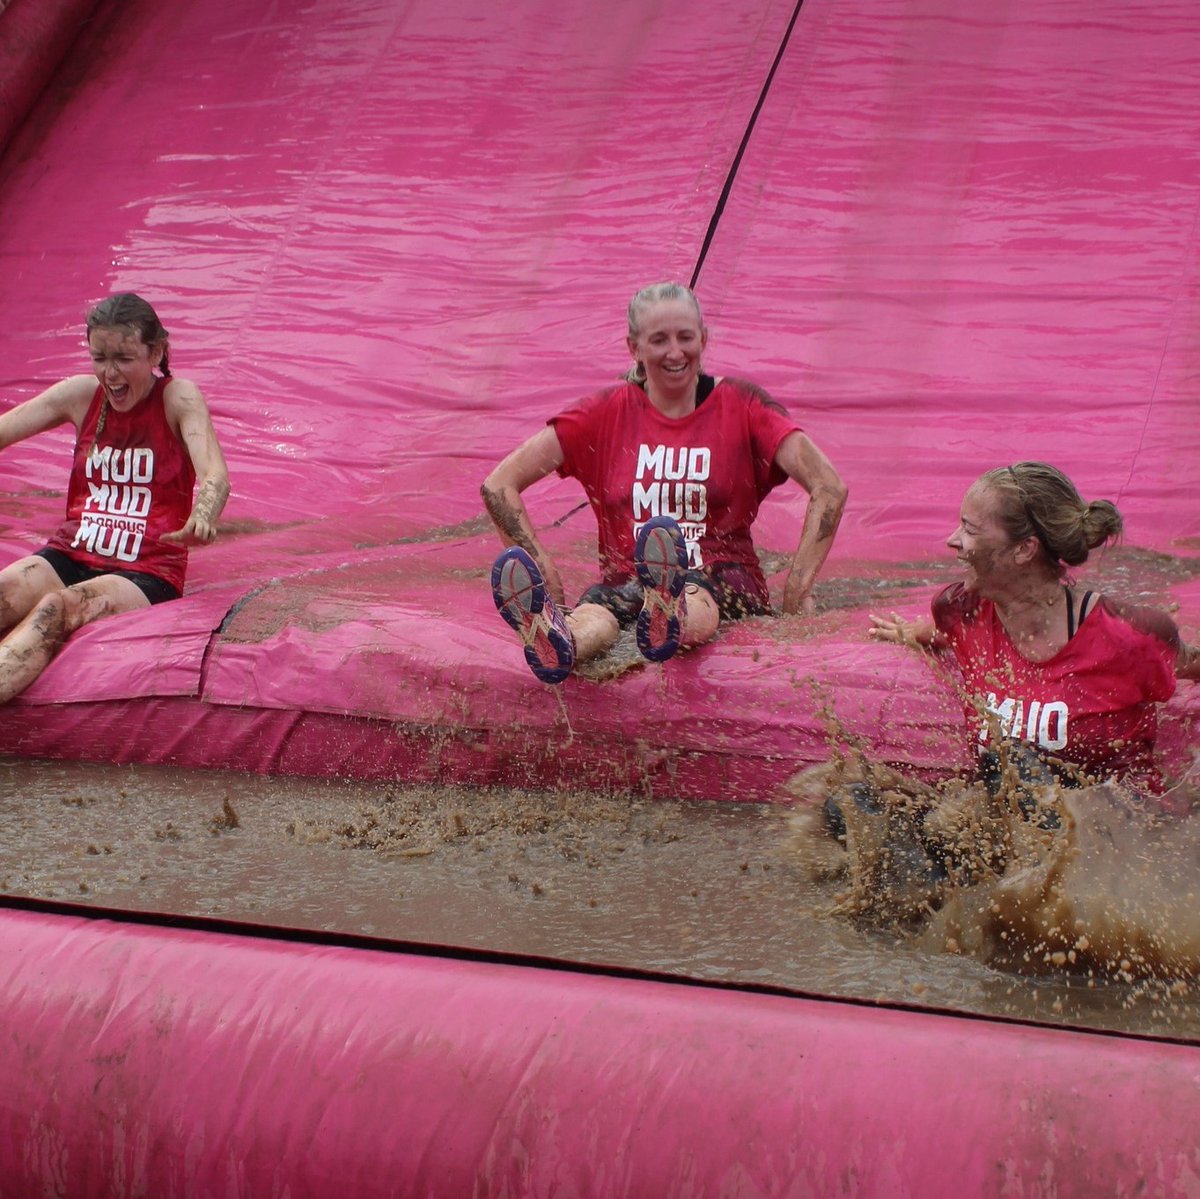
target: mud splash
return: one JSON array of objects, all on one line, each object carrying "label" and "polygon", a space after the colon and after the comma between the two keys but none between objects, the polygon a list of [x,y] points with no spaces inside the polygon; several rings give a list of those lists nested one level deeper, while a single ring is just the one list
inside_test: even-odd
[{"label": "mud splash", "polygon": [[1186,780],[1174,789],[1167,805],[1149,803],[1113,784],[1068,788],[1048,779],[1031,780],[1007,765],[995,788],[957,778],[933,787],[851,754],[798,775],[790,788],[800,803],[790,820],[800,854],[814,876],[843,880],[833,911],[868,926],[898,931],[921,950],[965,955],[998,969],[1029,975],[1071,974],[1089,982],[1147,983],[1184,988],[1200,974],[1200,789]]}]

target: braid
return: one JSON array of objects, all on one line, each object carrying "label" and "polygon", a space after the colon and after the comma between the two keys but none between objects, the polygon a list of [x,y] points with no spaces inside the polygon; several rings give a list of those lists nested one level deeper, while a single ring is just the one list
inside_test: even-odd
[{"label": "braid", "polygon": [[107,395],[103,395],[101,407],[93,437],[92,445],[88,453],[88,458],[92,457],[97,451],[99,438],[105,427],[109,404]]}]

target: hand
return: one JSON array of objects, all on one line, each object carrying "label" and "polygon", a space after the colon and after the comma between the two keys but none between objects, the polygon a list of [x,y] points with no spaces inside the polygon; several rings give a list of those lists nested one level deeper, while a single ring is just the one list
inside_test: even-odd
[{"label": "hand", "polygon": [[802,588],[796,572],[792,571],[785,582],[782,599],[782,611],[784,615],[802,615],[810,618],[816,614],[816,606],[815,601],[809,590]]},{"label": "hand", "polygon": [[786,590],[783,599],[782,610],[784,615],[801,615],[812,618],[816,613],[816,605],[811,593],[796,597],[789,595]]},{"label": "hand", "polygon": [[918,635],[921,630],[920,624],[907,621],[893,611],[886,617],[870,614],[871,626],[868,631],[868,636],[879,641],[911,646],[920,646],[922,642]]},{"label": "hand", "polygon": [[184,526],[176,531],[162,535],[160,540],[179,543],[186,546],[193,546],[210,544],[216,539],[217,533],[216,526],[204,518],[193,513]]}]

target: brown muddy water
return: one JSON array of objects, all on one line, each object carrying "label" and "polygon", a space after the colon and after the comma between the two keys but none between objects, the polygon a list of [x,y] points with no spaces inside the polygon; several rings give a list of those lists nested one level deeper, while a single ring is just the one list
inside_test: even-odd
[{"label": "brown muddy water", "polygon": [[231,773],[0,760],[0,889],[10,894],[141,911],[166,912],[532,955],[861,999],[1200,1040],[1200,986],[1190,979],[1131,982],[1070,976],[1022,977],[951,952],[931,952],[905,933],[857,924],[837,911],[845,884],[820,876],[801,860],[787,807],[278,779]]}]

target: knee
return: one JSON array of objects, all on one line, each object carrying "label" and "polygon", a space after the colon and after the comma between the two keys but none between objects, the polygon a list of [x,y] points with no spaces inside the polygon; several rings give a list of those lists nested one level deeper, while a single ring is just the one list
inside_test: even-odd
[{"label": "knee", "polygon": [[568,616],[567,621],[575,640],[578,659],[585,660],[607,650],[618,640],[620,629],[616,616],[607,608],[599,604],[586,603],[576,606]]},{"label": "knee", "polygon": [[583,603],[576,606],[567,616],[568,623],[575,629],[586,630],[599,637],[610,636],[615,641],[619,634],[619,623],[614,613],[602,605],[590,603]]},{"label": "knee", "polygon": [[23,615],[15,605],[15,589],[11,587],[0,584],[0,630],[7,629],[18,623]]},{"label": "knee", "polygon": [[82,610],[77,598],[70,590],[65,588],[48,593],[38,600],[28,617],[34,628],[49,641],[63,640],[82,623]]},{"label": "knee", "polygon": [[691,584],[686,589],[687,603],[687,611],[685,635],[685,642],[692,645],[699,644],[712,638],[717,632],[721,619],[719,607],[711,594],[704,588]]}]

